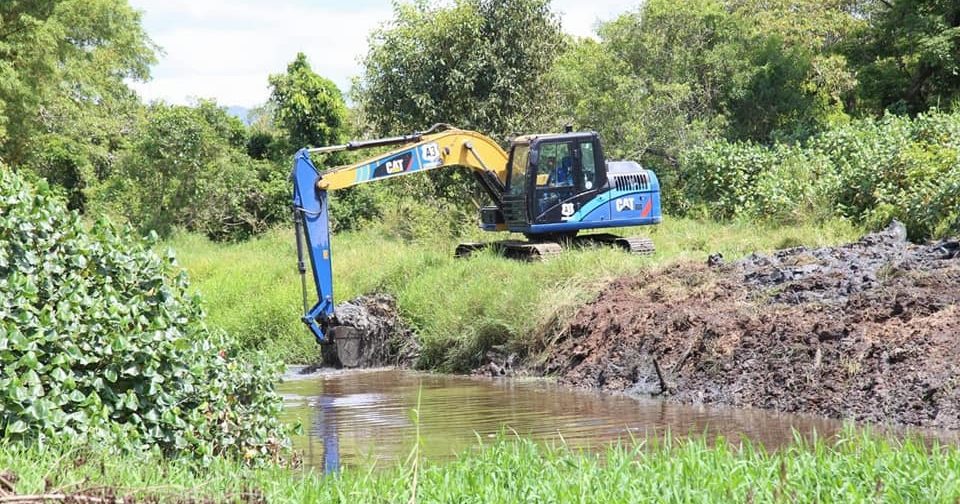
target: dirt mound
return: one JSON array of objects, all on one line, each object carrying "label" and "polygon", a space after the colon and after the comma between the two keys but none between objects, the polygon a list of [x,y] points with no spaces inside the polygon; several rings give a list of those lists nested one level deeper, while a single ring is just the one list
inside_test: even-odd
[{"label": "dirt mound", "polygon": [[352,368],[363,367],[400,366],[405,367],[411,365],[419,354],[419,345],[412,331],[401,320],[395,301],[391,296],[384,294],[377,294],[368,296],[361,296],[336,306],[336,320],[331,332],[334,343],[324,350],[324,363],[331,366]]},{"label": "dirt mound", "polygon": [[725,266],[714,256],[708,265],[682,264],[614,282],[547,346],[547,360],[542,370],[569,384],[642,394],[668,395],[671,400],[693,403],[713,403],[819,414],[834,417],[955,429],[960,428],[960,249],[957,240],[928,245],[908,244],[903,226],[895,222],[889,229],[844,246],[818,249],[793,248],[765,256],[757,254]]}]

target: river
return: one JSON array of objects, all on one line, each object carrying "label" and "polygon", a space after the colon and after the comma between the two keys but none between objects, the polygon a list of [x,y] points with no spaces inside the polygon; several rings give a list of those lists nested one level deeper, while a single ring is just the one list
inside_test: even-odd
[{"label": "river", "polygon": [[[794,440],[795,432],[806,437],[834,435],[843,425],[838,421],[812,416],[791,415],[753,409],[676,405],[664,401],[569,389],[541,379],[495,379],[431,374],[400,370],[328,371],[302,376],[291,374],[279,388],[286,401],[286,421],[302,423],[303,435],[293,437],[295,447],[303,452],[305,465],[331,470],[345,465],[382,466],[404,460],[414,445],[418,426],[424,458],[437,461],[448,459],[481,442],[492,442],[499,434],[524,436],[547,443],[565,444],[574,448],[601,448],[618,439],[627,441],[651,436],[720,435],[735,441],[744,437],[772,449]],[[419,422],[415,421],[414,410],[419,411]]]}]

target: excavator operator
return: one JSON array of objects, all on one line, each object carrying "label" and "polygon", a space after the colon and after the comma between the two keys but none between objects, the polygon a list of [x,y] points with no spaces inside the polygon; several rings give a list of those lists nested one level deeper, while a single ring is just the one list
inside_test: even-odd
[{"label": "excavator operator", "polygon": [[558,186],[573,186],[573,175],[572,171],[573,163],[573,158],[569,156],[564,156],[561,161],[560,165],[556,168],[553,185]]}]

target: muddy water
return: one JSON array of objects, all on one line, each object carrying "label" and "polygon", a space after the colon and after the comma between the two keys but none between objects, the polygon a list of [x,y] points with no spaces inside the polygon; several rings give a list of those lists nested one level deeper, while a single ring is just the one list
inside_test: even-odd
[{"label": "muddy water", "polygon": [[772,448],[791,442],[794,429],[805,435],[833,435],[840,427],[840,423],[815,417],[785,415],[756,410],[672,405],[656,400],[638,400],[629,397],[572,390],[540,380],[494,380],[387,370],[320,374],[290,379],[279,388],[287,400],[287,420],[302,422],[303,435],[294,438],[295,446],[304,453],[304,463],[329,470],[342,465],[391,464],[406,458],[415,439],[416,426],[411,413],[420,400],[420,435],[424,442],[421,454],[432,460],[448,459],[478,443],[478,439],[489,440],[504,430],[549,443],[562,443],[575,448],[600,448],[612,441],[648,435],[662,436],[667,431],[676,436],[692,433],[738,439],[743,436]]}]

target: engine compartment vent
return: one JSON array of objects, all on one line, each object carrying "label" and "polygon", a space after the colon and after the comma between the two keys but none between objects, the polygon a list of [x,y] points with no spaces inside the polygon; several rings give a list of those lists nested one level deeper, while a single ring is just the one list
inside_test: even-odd
[{"label": "engine compartment vent", "polygon": [[610,177],[612,184],[617,191],[641,191],[650,189],[650,181],[649,176],[645,173],[635,173],[633,174],[611,174]]}]

